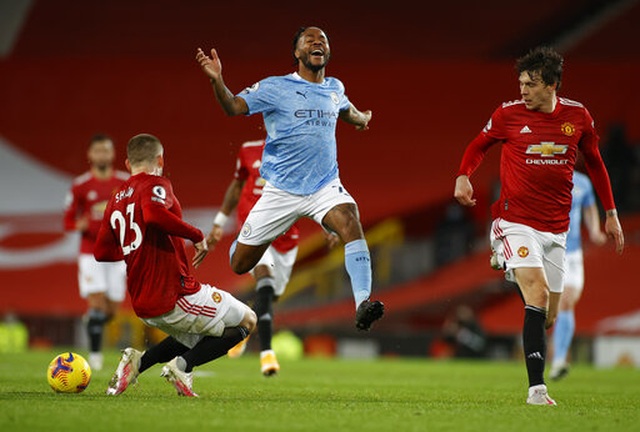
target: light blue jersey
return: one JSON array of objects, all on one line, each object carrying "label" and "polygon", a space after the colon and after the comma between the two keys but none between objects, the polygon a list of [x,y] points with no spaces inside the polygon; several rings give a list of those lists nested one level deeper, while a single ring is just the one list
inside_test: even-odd
[{"label": "light blue jersey", "polygon": [[261,176],[277,188],[296,195],[309,195],[315,193],[338,176],[337,150],[335,133],[339,112],[349,108],[350,103],[344,92],[344,85],[337,79],[328,77],[321,83],[311,83],[300,77],[296,72],[285,76],[268,77],[241,92],[237,95],[245,100],[249,109],[248,115],[262,112],[267,133],[266,143],[260,170]]},{"label": "light blue jersey", "polygon": [[595,197],[590,179],[584,174],[574,171],[573,179],[572,200],[572,205],[570,213],[570,224],[566,242],[566,252],[572,252],[581,249],[581,229],[582,213],[583,209],[592,205],[595,203]]}]

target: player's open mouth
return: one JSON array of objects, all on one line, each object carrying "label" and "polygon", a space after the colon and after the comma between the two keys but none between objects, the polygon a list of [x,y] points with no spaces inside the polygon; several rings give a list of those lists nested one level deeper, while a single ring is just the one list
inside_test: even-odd
[{"label": "player's open mouth", "polygon": [[324,56],[324,51],[320,50],[321,49],[316,49],[311,52],[311,55],[316,57],[320,57]]}]

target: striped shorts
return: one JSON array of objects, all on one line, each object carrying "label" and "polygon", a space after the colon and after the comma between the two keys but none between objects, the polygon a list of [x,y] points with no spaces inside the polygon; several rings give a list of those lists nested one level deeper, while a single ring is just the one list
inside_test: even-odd
[{"label": "striped shorts", "polygon": [[202,283],[200,290],[193,294],[179,298],[173,310],[161,316],[141,319],[148,325],[159,329],[172,336],[179,342],[192,349],[204,336],[221,336],[225,328],[238,326],[243,319],[246,312],[249,308],[229,293]]},{"label": "striped shorts", "polygon": [[505,269],[507,280],[515,281],[513,270],[517,268],[543,268],[548,282],[550,291],[561,293],[564,287],[564,270],[566,233],[555,234],[536,230],[526,225],[511,222],[498,218],[493,221],[490,236],[492,250],[496,253],[499,264]]}]

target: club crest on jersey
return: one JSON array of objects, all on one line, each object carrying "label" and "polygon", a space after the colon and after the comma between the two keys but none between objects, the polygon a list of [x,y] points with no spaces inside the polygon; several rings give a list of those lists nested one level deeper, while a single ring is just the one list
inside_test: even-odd
[{"label": "club crest on jersey", "polygon": [[521,246],[518,250],[517,252],[520,257],[522,258],[526,258],[529,254],[529,250],[527,247],[523,246]]},{"label": "club crest on jersey", "polygon": [[543,157],[554,157],[557,155],[561,155],[566,153],[568,149],[568,145],[557,144],[553,142],[540,142],[542,143],[529,145],[526,151],[526,154],[535,154],[539,155]]},{"label": "club crest on jersey", "polygon": [[247,237],[251,234],[252,230],[251,225],[247,223],[245,223],[242,228],[241,233],[241,234],[243,237]]},{"label": "club crest on jersey", "polygon": [[561,130],[565,136],[573,136],[575,133],[575,127],[572,123],[568,122],[566,122],[561,125]]},{"label": "club crest on jersey", "polygon": [[216,292],[215,291],[212,295],[212,300],[216,303],[220,303],[222,301],[222,297],[220,293]]},{"label": "club crest on jersey", "polygon": [[258,81],[251,86],[244,89],[242,93],[248,94],[247,93],[258,91],[260,84]]},{"label": "club crest on jersey", "polygon": [[330,96],[332,101],[335,105],[338,105],[340,101],[339,98],[339,97],[336,92],[331,92]]}]

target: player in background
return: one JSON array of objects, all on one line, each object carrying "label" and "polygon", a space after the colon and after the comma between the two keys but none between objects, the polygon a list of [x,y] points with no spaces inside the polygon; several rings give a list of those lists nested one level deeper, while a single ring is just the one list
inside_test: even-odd
[{"label": "player in background", "polygon": [[578,171],[574,171],[569,230],[567,234],[566,247],[564,287],[560,300],[559,310],[553,333],[553,359],[550,372],[550,378],[556,380],[566,376],[570,370],[567,361],[567,355],[573,339],[575,328],[575,307],[580,298],[584,285],[584,268],[581,233],[581,226],[583,220],[592,243],[602,246],[606,241],[606,234],[601,231],[599,212],[590,180],[586,175]]},{"label": "player in background", "polygon": [[98,263],[93,256],[94,245],[107,203],[115,191],[130,177],[126,172],[114,170],[115,151],[113,142],[109,136],[100,134],[91,138],[87,154],[90,166],[89,171],[75,178],[66,199],[64,218],[65,230],[75,230],[81,233],[81,238],[78,261],[78,279],[80,294],[87,301],[88,309],[85,319],[90,347],[88,360],[93,370],[101,370],[103,366],[102,343],[105,324],[114,316],[120,303],[124,300],[126,291],[125,263],[122,261],[106,263]]},{"label": "player in background", "polygon": [[[255,267],[250,271],[256,282],[256,299],[253,307],[258,319],[258,332],[260,347],[261,372],[265,376],[272,376],[281,369],[271,345],[274,315],[273,304],[283,294],[290,277],[297,255],[299,239],[299,230],[295,223],[290,229],[273,241]],[[220,209],[214,218],[213,227],[207,238],[209,249],[213,249],[223,236],[224,227],[232,212],[236,209],[237,226],[241,227],[251,209],[262,195],[265,180],[261,176],[259,170],[265,144],[264,140],[246,141],[241,147],[237,157],[234,177],[227,189]],[[228,356],[233,357],[241,356],[246,347],[247,338],[229,351]],[[327,239],[330,248],[338,241],[337,236],[327,233]]]},{"label": "player in background", "polygon": [[589,112],[581,103],[556,96],[562,81],[563,57],[551,48],[538,47],[516,61],[521,99],[503,104],[496,109],[482,132],[469,144],[464,153],[456,180],[454,196],[462,205],[471,206],[476,204],[469,176],[475,171],[492,145],[502,143],[500,173],[501,187],[500,198],[492,205],[491,245],[498,262],[504,269],[508,278],[517,282],[525,304],[525,314],[523,328],[523,345],[529,381],[527,404],[538,405],[556,405],[548,394],[544,379],[547,342],[545,330],[554,324],[563,287],[565,245],[569,223],[573,172],[578,150],[582,153],[588,173],[606,212],[605,231],[615,242],[616,252],[622,253],[624,245],[623,233],[618,218],[607,171],[598,148],[599,139]]},{"label": "player in background", "polygon": [[351,280],[356,310],[356,327],[361,330],[369,330],[373,322],[381,318],[385,309],[381,302],[370,300],[372,278],[370,256],[355,201],[340,182],[337,160],[337,147],[335,133],[338,118],[354,125],[359,130],[366,130],[372,115],[371,111],[360,112],[345,95],[344,85],[337,78],[325,77],[325,68],[331,55],[328,37],[318,27],[302,27],[295,35],[293,41],[293,58],[298,71],[285,76],[274,76],[266,78],[235,96],[225,85],[222,75],[222,65],[215,49],[211,49],[211,58],[198,48],[196,59],[211,83],[217,100],[226,114],[230,116],[262,113],[267,133],[266,143],[260,173],[266,181],[262,196],[250,212],[237,239],[230,249],[232,270],[241,275],[253,269],[273,240],[285,232],[301,217],[310,217],[329,231],[336,232],[345,245],[345,266]]},{"label": "player in background", "polygon": [[158,328],[170,336],[143,353],[133,348],[126,348],[107,390],[108,395],[119,395],[144,371],[155,364],[168,362],[160,372],[181,396],[198,396],[193,390],[193,368],[225,355],[229,349],[248,336],[256,324],[255,312],[226,292],[199,282],[191,273],[186,254],[184,239],[191,240],[196,250],[192,264],[197,267],[207,254],[207,244],[202,231],[182,221],[182,209],[168,179],[162,177],[164,162],[163,146],[156,137],[144,133],[131,138],[127,146],[127,167],[131,173],[131,178],[121,186],[109,202],[94,250],[95,258],[100,261],[126,260],[128,289],[134,311],[147,325]]}]

